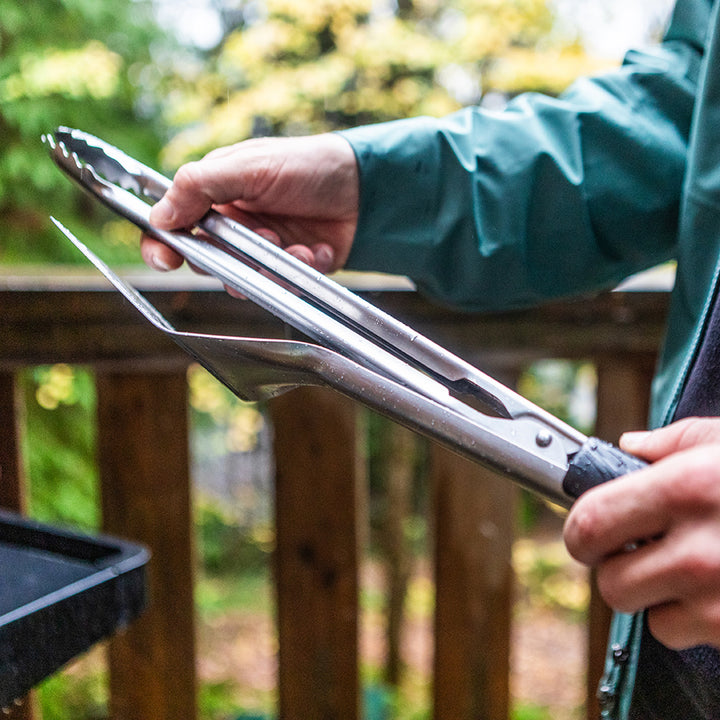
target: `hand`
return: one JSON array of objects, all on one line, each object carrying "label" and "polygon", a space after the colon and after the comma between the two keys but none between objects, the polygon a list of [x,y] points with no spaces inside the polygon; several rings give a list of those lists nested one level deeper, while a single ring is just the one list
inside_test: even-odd
[{"label": "hand", "polygon": [[700,644],[720,645],[720,418],[703,419],[691,418],[649,433],[626,433],[619,444],[622,448],[653,463],[649,467],[592,489],[578,499],[566,520],[564,538],[570,553],[581,562],[596,567],[599,590],[610,607],[624,613],[646,609],[650,632],[668,648],[681,649]]},{"label": "hand", "polygon": [[[153,225],[166,230],[187,227],[200,219],[211,206],[244,224],[322,272],[331,272],[343,266],[349,254],[357,223],[359,187],[357,166],[353,150],[347,141],[338,134],[324,134],[310,137],[254,139],[213,151],[199,161],[182,166],[176,174],[172,185],[164,197],[151,210],[150,219]],[[148,237],[142,237],[142,254],[147,264],[159,270],[170,270],[182,265],[182,258],[168,247]]]}]

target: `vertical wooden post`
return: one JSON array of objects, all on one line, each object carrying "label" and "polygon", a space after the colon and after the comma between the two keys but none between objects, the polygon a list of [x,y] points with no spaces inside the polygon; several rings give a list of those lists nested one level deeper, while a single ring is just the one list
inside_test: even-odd
[{"label": "vertical wooden post", "polygon": [[[15,374],[11,372],[0,372],[0,507],[19,512],[25,512],[27,504],[27,492],[21,457],[20,442],[21,403],[18,393]],[[13,708],[4,717],[8,720],[29,720],[38,715],[34,696],[31,692],[18,706]]]},{"label": "vertical wooden post", "polygon": [[431,454],[435,499],[435,535],[436,593],[434,683],[434,720],[501,720],[509,715],[509,673],[512,579],[511,558],[516,490],[510,482],[434,444]]},{"label": "vertical wooden post", "polygon": [[102,493],[103,525],[107,532],[138,541],[148,546],[152,554],[149,570],[150,607],[126,633],[115,638],[110,645],[110,714],[118,720],[191,720],[196,717],[195,638],[193,594],[193,544],[191,528],[186,375],[181,371],[150,375],[111,373],[98,375],[98,446]]},{"label": "vertical wooden post", "polygon": [[400,683],[402,663],[401,654],[401,635],[405,601],[410,573],[411,559],[404,533],[404,523],[410,511],[414,469],[419,443],[416,433],[393,422],[385,420],[383,436],[380,441],[385,502],[384,522],[380,540],[382,544],[386,562],[387,600],[387,658],[385,666],[385,680],[394,687]]},{"label": "vertical wooden post", "polygon": [[20,403],[17,392],[15,376],[13,372],[0,372],[0,506],[18,512],[23,512],[26,507],[26,491],[21,459],[19,434],[20,412]]},{"label": "vertical wooden post", "polygon": [[[654,359],[641,356],[637,358],[604,359],[598,364],[597,415],[595,433],[598,437],[616,443],[623,431],[644,429],[647,423],[650,389],[653,373]],[[598,683],[603,671],[607,640],[611,617],[611,612],[598,592],[593,573],[591,575],[591,594],[589,610],[587,662],[587,695],[586,716],[588,720],[596,720],[600,715],[596,696]]]},{"label": "vertical wooden post", "polygon": [[275,432],[277,545],[276,556],[276,579],[279,646],[279,717],[285,720],[356,720],[359,716],[358,639],[358,477],[354,403],[331,391],[314,388],[301,388],[273,400],[269,405]]}]

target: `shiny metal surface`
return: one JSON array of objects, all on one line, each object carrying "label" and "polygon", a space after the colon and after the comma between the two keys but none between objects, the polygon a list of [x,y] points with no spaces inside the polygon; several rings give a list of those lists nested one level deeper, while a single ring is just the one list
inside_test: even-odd
[{"label": "shiny metal surface", "polygon": [[[259,267],[297,292],[307,301],[323,311],[325,317],[331,317],[352,328],[354,332],[417,367],[440,382],[453,392],[472,397],[490,413],[505,417],[531,416],[551,425],[553,431],[569,441],[569,450],[582,441],[579,434],[505,386],[417,332],[235,221],[211,210],[197,225],[219,242],[220,246]],[[79,130],[60,128],[47,140],[57,146],[52,156],[69,175],[74,176],[73,158],[80,166],[88,165],[96,171],[94,181],[89,189],[98,195],[99,172],[108,182],[158,200],[170,185],[169,180],[101,139]],[[121,213],[119,200],[113,208]],[[66,153],[56,152],[64,146]]]},{"label": "shiny metal surface", "polygon": [[[61,130],[44,138],[57,165],[89,193],[146,232],[177,250],[191,263],[236,290],[316,342],[294,342],[207,335],[177,331],[153,306],[118,276],[56,220],[56,225],[145,317],[171,337],[240,397],[251,399],[276,394],[296,385],[327,385],[439,441],[462,454],[510,476],[528,488],[566,507],[573,501],[561,489],[570,458],[586,440],[585,436],[421,335],[242,226],[212,211],[199,224],[203,232],[164,232],[149,225],[150,206],[137,195],[158,198],[170,182],[118,150],[79,131]],[[481,411],[462,401],[468,395],[480,404]]]}]

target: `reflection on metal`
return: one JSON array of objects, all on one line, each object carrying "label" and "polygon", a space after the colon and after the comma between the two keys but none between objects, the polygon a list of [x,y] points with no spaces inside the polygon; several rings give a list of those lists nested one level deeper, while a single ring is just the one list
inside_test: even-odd
[{"label": "reflection on metal", "polygon": [[575,497],[562,487],[575,456],[588,441],[585,436],[355,294],[301,262],[242,225],[211,210],[190,232],[164,232],[149,223],[150,205],[143,198],[160,199],[171,181],[94,136],[62,127],[44,139],[56,164],[85,190],[146,233],[169,245],[196,267],[249,298],[306,336],[308,341],[271,340],[213,335],[176,330],[132,285],[124,281],[56,219],[55,224],[149,321],[169,336],[243,400],[271,396],[298,385],[327,385],[483,464],[501,472],[559,505],[569,506]]}]

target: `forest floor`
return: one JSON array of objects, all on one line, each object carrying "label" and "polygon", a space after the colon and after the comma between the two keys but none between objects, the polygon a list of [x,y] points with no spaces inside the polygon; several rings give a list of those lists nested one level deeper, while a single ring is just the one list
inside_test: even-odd
[{"label": "forest floor", "polygon": [[[512,720],[580,720],[583,716],[586,624],[584,610],[587,600],[586,570],[570,559],[563,547],[557,527],[516,541],[513,557],[516,581],[511,643],[511,676]],[[198,670],[200,681],[200,720],[268,720],[275,715],[277,672],[277,644],[273,613],[273,592],[268,571],[241,577],[201,577],[197,587],[198,623]],[[365,720],[429,720],[430,684],[433,653],[433,590],[428,562],[418,560],[406,596],[406,615],[401,642],[404,671],[391,716],[368,713]],[[380,681],[387,645],[383,607],[385,577],[381,564],[369,559],[363,567],[361,582],[360,650],[362,677],[366,690],[386,692]],[[75,696],[84,693],[98,703],[96,677],[105,663],[100,647],[70,666],[65,675],[69,688],[62,693],[67,695],[57,713],[43,713],[43,718],[96,718],[102,716],[78,709],[88,701]]]},{"label": "forest floor", "polygon": [[[576,720],[582,716],[585,688],[585,626],[583,610],[587,595],[586,572],[568,557],[557,534],[520,540],[515,551],[517,586],[513,621],[510,686],[515,718]],[[271,588],[259,587],[251,607],[204,612],[199,631],[200,677],[207,686],[233,686],[234,701],[241,707],[272,706],[277,674],[277,646],[270,609],[272,605]],[[433,650],[432,629],[432,587],[427,563],[419,562],[409,585],[406,603],[406,618],[402,636],[404,675],[401,687],[403,718],[430,717],[421,710],[428,707]],[[363,609],[360,633],[360,649],[363,669],[372,677],[379,677],[387,648],[382,602],[384,575],[379,562],[367,561],[362,574]]]}]

